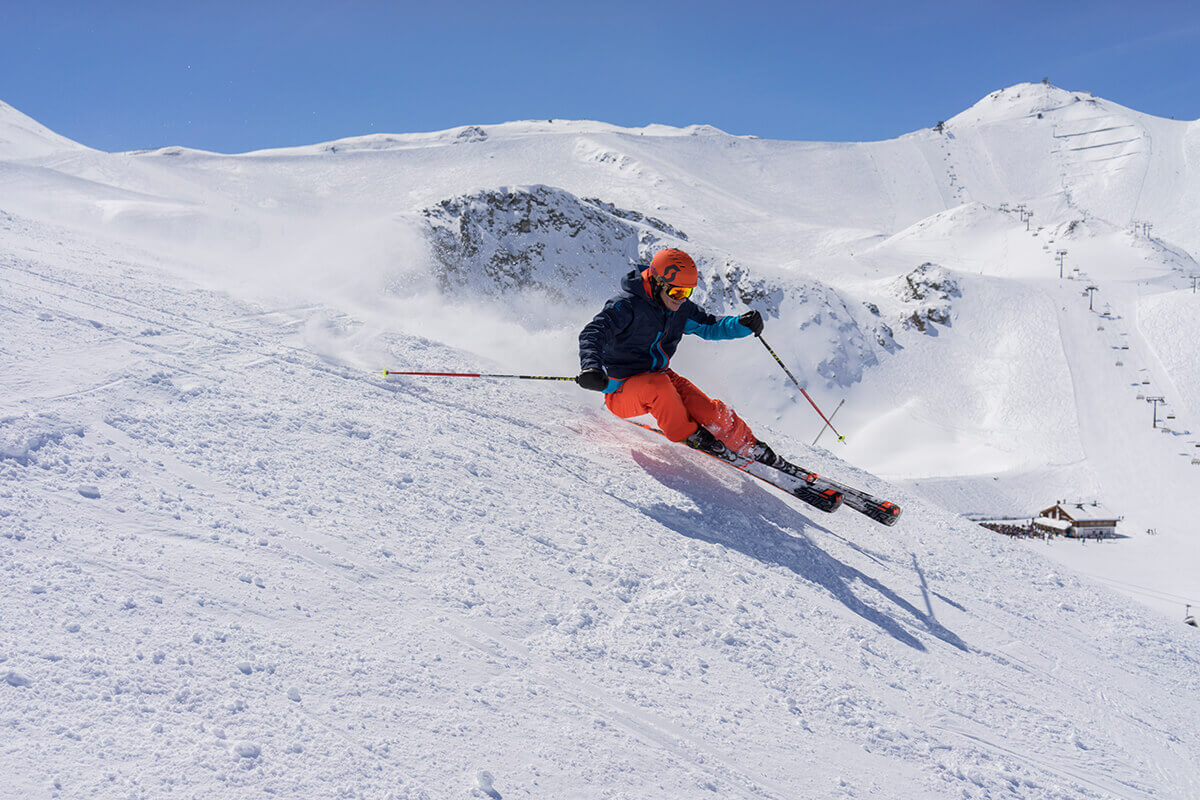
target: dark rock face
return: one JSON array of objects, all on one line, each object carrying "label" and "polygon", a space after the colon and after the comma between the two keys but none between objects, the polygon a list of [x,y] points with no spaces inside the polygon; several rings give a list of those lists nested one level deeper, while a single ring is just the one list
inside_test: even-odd
[{"label": "dark rock face", "polygon": [[961,296],[961,291],[956,281],[943,269],[927,262],[897,280],[894,286],[899,299],[909,307],[901,316],[901,322],[905,328],[912,329],[931,335],[938,335],[934,323],[946,326],[952,325],[951,298]]},{"label": "dark rock face", "polygon": [[539,289],[558,297],[582,293],[589,295],[602,284],[608,292],[631,265],[648,256],[663,238],[680,239],[680,232],[656,219],[597,200],[582,200],[566,191],[547,186],[536,185],[525,187],[504,187],[447,199],[422,211],[428,223],[438,281],[444,291],[465,287],[490,295],[525,289]]}]

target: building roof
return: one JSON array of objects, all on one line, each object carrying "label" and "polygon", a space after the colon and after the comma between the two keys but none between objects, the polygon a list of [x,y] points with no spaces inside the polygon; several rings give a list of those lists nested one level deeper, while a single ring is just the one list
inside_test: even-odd
[{"label": "building roof", "polygon": [[[1102,504],[1092,500],[1092,502],[1061,502],[1055,505],[1068,515],[1074,522],[1117,521],[1120,517]],[[1053,506],[1045,511],[1052,510]]]},{"label": "building roof", "polygon": [[1034,520],[1035,525],[1062,531],[1068,530],[1072,525],[1071,521],[1057,519],[1048,517],[1039,517]]}]

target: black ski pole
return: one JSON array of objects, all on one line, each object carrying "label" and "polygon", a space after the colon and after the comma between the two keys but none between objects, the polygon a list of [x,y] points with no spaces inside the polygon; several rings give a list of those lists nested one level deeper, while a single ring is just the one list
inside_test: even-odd
[{"label": "black ski pole", "polygon": [[382,374],[386,377],[392,375],[452,377],[489,378],[559,381],[575,381],[575,377],[502,374],[443,372],[408,371],[400,371],[384,369]]}]

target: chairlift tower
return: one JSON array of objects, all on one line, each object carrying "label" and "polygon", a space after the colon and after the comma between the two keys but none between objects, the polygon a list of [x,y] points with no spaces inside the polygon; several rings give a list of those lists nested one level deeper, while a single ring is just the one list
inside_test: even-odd
[{"label": "chairlift tower", "polygon": [[1060,279],[1064,278],[1063,277],[1063,267],[1065,256],[1067,255],[1068,251],[1064,249],[1061,249],[1056,252],[1056,256],[1060,270]]},{"label": "chairlift tower", "polygon": [[1034,213],[1028,209],[1024,204],[1020,204],[1015,209],[1018,213],[1022,221],[1026,222],[1026,230],[1029,231],[1030,227],[1029,223]]},{"label": "chairlift tower", "polygon": [[1146,402],[1153,404],[1154,415],[1153,422],[1153,427],[1157,429],[1157,408],[1159,404],[1166,404],[1165,400],[1162,396],[1150,397],[1148,396],[1144,398]]},{"label": "chairlift tower", "polygon": [[1092,285],[1088,286],[1086,290],[1089,296],[1089,310],[1094,310],[1093,305],[1093,300],[1094,292],[1099,290],[1099,287]]}]

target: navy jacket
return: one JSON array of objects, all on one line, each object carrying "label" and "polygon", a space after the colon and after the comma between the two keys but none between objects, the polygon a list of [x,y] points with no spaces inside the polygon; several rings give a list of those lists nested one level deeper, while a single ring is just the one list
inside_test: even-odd
[{"label": "navy jacket", "polygon": [[651,296],[642,273],[635,269],[621,280],[622,292],[608,301],[602,310],[580,333],[580,362],[583,370],[604,369],[611,378],[606,393],[617,391],[624,379],[640,373],[666,370],[683,334],[693,334],[709,340],[735,339],[751,335],[751,330],[739,322],[737,316],[715,317],[687,299],[676,313],[668,311]]}]

